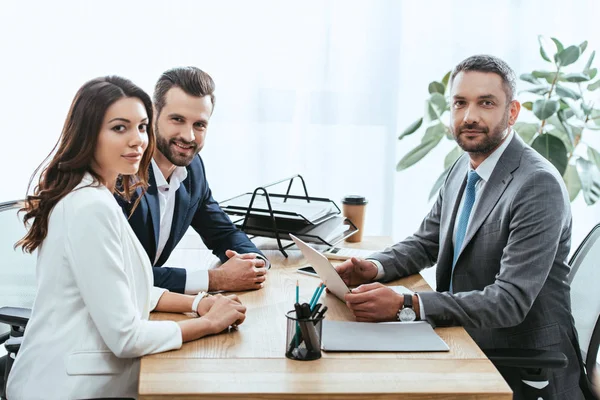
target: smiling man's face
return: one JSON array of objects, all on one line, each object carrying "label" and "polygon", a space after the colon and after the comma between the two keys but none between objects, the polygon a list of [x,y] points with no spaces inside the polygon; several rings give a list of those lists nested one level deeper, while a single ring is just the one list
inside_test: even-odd
[{"label": "smiling man's face", "polygon": [[191,96],[178,87],[173,87],[165,94],[165,104],[157,118],[155,126],[157,149],[171,163],[176,166],[188,166],[203,147],[213,106],[210,95],[201,97]]}]

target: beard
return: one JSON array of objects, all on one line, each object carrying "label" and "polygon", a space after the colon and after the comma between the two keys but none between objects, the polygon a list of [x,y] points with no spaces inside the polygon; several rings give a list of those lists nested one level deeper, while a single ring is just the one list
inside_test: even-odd
[{"label": "beard", "polygon": [[[490,130],[488,127],[480,125],[476,123],[469,124],[467,123],[460,125],[457,129],[452,132],[459,147],[466,152],[470,153],[485,154],[489,154],[499,146],[506,136],[504,133],[508,128],[509,113],[507,112],[501,121]],[[462,134],[464,130],[480,131],[480,136],[479,140],[469,140],[464,138]]]},{"label": "beard", "polygon": [[[157,148],[169,162],[176,166],[182,166],[184,167],[190,165],[194,158],[202,148],[195,142],[188,142],[180,138],[165,139],[160,133],[157,126],[155,128],[156,144]],[[173,144],[179,144],[191,148],[192,151],[190,155],[177,151],[177,147]]]}]

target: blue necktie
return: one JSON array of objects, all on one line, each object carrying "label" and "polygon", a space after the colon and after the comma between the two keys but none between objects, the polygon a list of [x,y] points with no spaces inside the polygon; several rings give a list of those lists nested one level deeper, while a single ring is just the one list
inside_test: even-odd
[{"label": "blue necktie", "polygon": [[470,170],[468,174],[466,189],[465,190],[463,207],[457,224],[454,245],[454,252],[451,277],[450,278],[450,284],[449,288],[451,294],[453,291],[452,276],[460,250],[464,241],[471,211],[474,205],[476,192],[475,191],[475,185],[481,178],[474,170]]}]

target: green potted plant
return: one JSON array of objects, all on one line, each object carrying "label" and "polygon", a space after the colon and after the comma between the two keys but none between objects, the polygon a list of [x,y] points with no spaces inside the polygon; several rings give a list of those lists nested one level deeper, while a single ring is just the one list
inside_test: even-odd
[{"label": "green potted plant", "polygon": [[[521,80],[528,83],[530,87],[520,93],[533,99],[522,103],[522,107],[530,112],[536,122],[517,122],[513,128],[525,142],[529,144],[553,164],[562,175],[567,187],[571,202],[581,191],[588,206],[596,203],[600,197],[600,152],[582,140],[584,136],[600,130],[600,102],[594,102],[594,91],[600,88],[600,79],[593,81],[596,77],[598,70],[592,67],[596,51],[591,53],[581,71],[568,71],[568,67],[580,59],[587,47],[587,41],[580,44],[566,47],[557,39],[538,36],[541,58],[550,65],[548,69],[534,71],[520,75]],[[432,81],[428,88],[430,96],[426,102],[425,115],[407,127],[398,138],[400,140],[419,131],[423,132],[420,144],[409,152],[398,162],[396,170],[400,171],[408,168],[419,161],[441,142],[443,138],[454,140],[448,125],[450,103],[447,99],[450,73],[449,71],[441,81]],[[444,170],[435,183],[429,195],[430,199],[437,193],[450,167],[464,152],[456,145],[445,157],[443,166]],[[519,120],[525,119],[529,116],[523,114],[523,109]]]}]

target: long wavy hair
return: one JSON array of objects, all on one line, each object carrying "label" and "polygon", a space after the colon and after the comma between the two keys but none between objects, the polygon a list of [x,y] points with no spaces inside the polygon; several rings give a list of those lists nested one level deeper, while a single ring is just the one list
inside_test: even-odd
[{"label": "long wavy hair", "polygon": [[[36,175],[53,153],[55,153],[48,165],[43,169],[32,195],[27,196],[23,207],[20,211],[25,213],[23,222],[27,228],[33,218],[33,222],[26,235],[16,243],[15,248],[21,246],[23,251],[31,253],[40,246],[47,235],[49,215],[55,205],[78,185],[86,172],[92,175],[96,185],[106,183],[91,167],[97,141],[107,109],[118,100],[124,98],[139,98],[144,105],[149,121],[152,121],[153,113],[151,99],[143,90],[127,79],[116,76],[107,76],[94,79],[84,84],[75,95],[58,141],[51,152],[34,172],[29,183],[28,192]],[[144,192],[148,185],[148,169],[155,147],[155,139],[151,122],[147,126],[148,145],[142,157],[137,174],[119,176],[116,192],[126,201],[130,201],[136,189],[141,187]],[[136,208],[142,196],[138,196],[132,208],[131,213]]]}]

